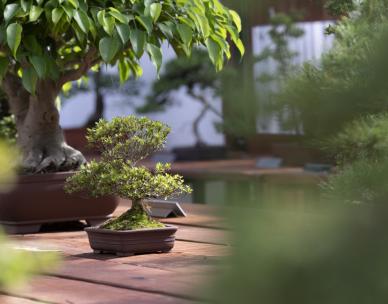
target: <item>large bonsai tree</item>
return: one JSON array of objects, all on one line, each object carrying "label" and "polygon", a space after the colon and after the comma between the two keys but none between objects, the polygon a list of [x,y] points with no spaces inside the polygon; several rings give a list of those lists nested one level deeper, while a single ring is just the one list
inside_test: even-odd
[{"label": "large bonsai tree", "polygon": [[132,200],[132,208],[116,219],[106,223],[101,227],[116,230],[125,230],[152,227],[158,227],[163,225],[149,217],[144,204],[144,199],[157,198],[166,198],[184,193],[191,192],[190,187],[186,186],[181,176],[167,173],[171,165],[158,163],[153,171],[137,163],[152,153],[163,149],[170,128],[163,123],[143,117],[128,116],[123,118],[119,117],[115,118],[110,122],[101,119],[93,129],[88,129],[88,140],[90,144],[101,152],[101,159],[97,161],[92,161],[84,166],[74,175],[68,179],[65,190],[70,193],[87,191],[91,196],[96,197],[108,195],[113,195]]},{"label": "large bonsai tree", "polygon": [[7,0],[0,3],[3,14],[0,20],[0,74],[3,79],[3,87],[8,96],[12,112],[15,116],[18,132],[18,141],[23,154],[23,167],[29,172],[41,172],[73,169],[85,162],[83,155],[65,143],[62,131],[59,126],[59,116],[55,101],[60,91],[65,84],[83,77],[93,66],[104,64],[118,64],[121,81],[127,80],[131,75],[140,76],[142,72],[139,61],[144,52],[148,54],[159,71],[162,63],[161,45],[165,40],[172,46],[178,55],[183,54],[189,55],[193,45],[206,45],[210,58],[218,71],[222,69],[225,57],[231,57],[230,46],[227,41],[232,41],[243,53],[243,46],[239,37],[241,22],[237,13],[224,7],[218,0],[201,1],[197,0],[131,0],[127,1],[71,0],[67,1],[55,0]]}]

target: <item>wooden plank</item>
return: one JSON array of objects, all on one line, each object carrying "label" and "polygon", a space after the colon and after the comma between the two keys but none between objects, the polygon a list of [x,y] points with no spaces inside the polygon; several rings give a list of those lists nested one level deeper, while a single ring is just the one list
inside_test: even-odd
[{"label": "wooden plank", "polygon": [[[49,275],[61,278],[86,282],[102,285],[107,285],[118,288],[129,289],[175,297],[197,300],[202,300],[197,292],[198,284],[202,284],[212,277],[210,273],[191,273],[189,268],[185,273],[174,272],[173,276],[171,271],[162,269],[139,266],[123,263],[112,262],[108,260],[103,261],[99,260],[81,258],[80,257],[68,259],[60,270],[49,274]],[[114,255],[110,259],[115,260]]]},{"label": "wooden plank", "polygon": [[14,295],[4,295],[0,294],[0,303],[3,304],[41,304],[42,302],[35,299],[35,300],[30,298],[30,296],[28,296],[28,298],[19,297]]},{"label": "wooden plank", "polygon": [[211,244],[224,245],[230,245],[230,241],[228,240],[228,236],[226,231],[222,230],[218,230],[198,227],[180,226],[176,234],[177,240],[184,241],[203,243]]},{"label": "wooden plank", "polygon": [[161,254],[139,255],[124,259],[120,262],[132,265],[167,270],[171,272],[176,272],[187,273],[189,270],[191,274],[212,273],[219,270],[218,268],[222,267],[222,260],[217,256],[194,255],[186,253],[172,253],[167,255]]},{"label": "wooden plank", "polygon": [[27,296],[36,298],[42,301],[61,304],[95,304],[99,303],[104,304],[126,304],[130,303],[145,304],[188,304],[193,302],[181,298],[177,298],[160,294],[150,293],[107,285],[91,283],[77,280],[72,280],[54,277],[43,276],[34,279],[29,285],[29,287],[17,292],[22,296]]}]

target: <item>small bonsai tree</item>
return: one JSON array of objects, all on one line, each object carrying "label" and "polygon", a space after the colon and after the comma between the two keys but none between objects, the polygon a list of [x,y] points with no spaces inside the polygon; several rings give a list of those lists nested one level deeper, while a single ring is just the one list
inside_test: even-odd
[{"label": "small bonsai tree", "polygon": [[122,198],[126,198],[132,200],[132,208],[116,219],[108,221],[101,228],[116,230],[127,230],[163,226],[158,222],[151,219],[147,212],[144,200],[159,197],[166,198],[184,193],[192,192],[190,187],[185,185],[182,177],[178,175],[171,175],[167,172],[171,165],[158,163],[153,171],[143,166],[138,165],[138,162],[152,153],[161,150],[164,146],[170,129],[166,124],[143,117],[128,116],[123,118],[115,118],[110,122],[101,119],[93,129],[88,129],[87,139],[92,146],[101,152],[101,159],[82,166],[80,171],[68,179],[65,188],[68,193],[86,191],[92,196],[96,197],[108,195],[116,195]]},{"label": "small bonsai tree", "polygon": [[91,68],[104,64],[118,65],[120,78],[124,83],[131,75],[140,76],[142,72],[140,60],[144,53],[148,54],[159,72],[162,62],[162,44],[168,42],[178,54],[189,55],[194,45],[202,45],[206,47],[211,60],[218,70],[222,69],[225,58],[231,58],[230,43],[234,43],[243,53],[243,46],[239,36],[241,28],[241,20],[236,12],[228,9],[217,0],[200,1],[196,0],[146,0],[112,1],[80,0],[62,1],[50,0],[34,1],[7,0],[0,3],[2,15],[0,19],[0,76],[3,88],[9,100],[11,111],[15,116],[18,133],[18,143],[23,153],[23,167],[29,172],[65,171],[78,168],[85,160],[81,153],[66,144],[59,122],[59,114],[55,102],[62,88],[70,82],[84,77]]}]

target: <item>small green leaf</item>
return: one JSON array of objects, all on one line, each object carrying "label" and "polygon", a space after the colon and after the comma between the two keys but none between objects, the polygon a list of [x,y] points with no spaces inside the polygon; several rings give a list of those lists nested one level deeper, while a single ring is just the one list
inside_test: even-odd
[{"label": "small green leaf", "polygon": [[158,73],[159,73],[161,67],[162,61],[162,53],[160,47],[156,46],[152,44],[148,43],[147,46],[147,51],[152,61],[156,68]]},{"label": "small green leaf", "polygon": [[106,17],[105,12],[105,10],[102,10],[98,12],[97,17],[99,24],[103,27],[104,31],[110,35],[111,37],[113,34],[113,32],[115,24],[115,20],[112,16]]},{"label": "small green leaf", "polygon": [[52,20],[54,24],[57,24],[60,20],[64,13],[64,10],[61,8],[55,8],[52,12]]},{"label": "small green leaf", "polygon": [[76,10],[79,6],[79,4],[78,0],[68,0],[68,1]]},{"label": "small green leaf", "polygon": [[19,9],[19,5],[14,3],[13,3],[5,6],[4,11],[4,20],[7,22],[9,22],[17,13]]},{"label": "small green leaf", "polygon": [[74,18],[79,26],[83,32],[87,34],[89,31],[90,25],[89,20],[87,16],[83,11],[79,10],[77,10],[74,15]]},{"label": "small green leaf", "polygon": [[130,68],[128,64],[124,59],[120,59],[119,64],[119,69],[120,83],[123,83],[128,80],[131,74],[131,72]]},{"label": "small green leaf", "polygon": [[100,40],[99,46],[99,50],[102,58],[104,62],[108,63],[114,58],[120,47],[120,43],[119,42],[116,38],[112,37],[105,37]]},{"label": "small green leaf", "polygon": [[72,82],[69,82],[65,83],[62,87],[62,91],[65,96],[67,96],[70,91],[72,88]]},{"label": "small green leaf", "polygon": [[243,55],[244,57],[245,52],[245,48],[243,43],[241,39],[237,39],[235,42],[235,44],[239,51],[242,57]]},{"label": "small green leaf", "polygon": [[8,26],[6,31],[7,39],[7,43],[12,52],[13,56],[15,57],[21,41],[21,37],[23,29],[21,25],[17,23],[13,23]]},{"label": "small green leaf", "polygon": [[24,12],[28,12],[30,9],[32,4],[32,0],[21,0],[21,6]]},{"label": "small green leaf", "polygon": [[136,29],[130,32],[130,40],[132,47],[133,50],[138,58],[140,58],[144,52],[144,49],[146,41],[146,33],[143,31]]},{"label": "small green leaf", "polygon": [[40,55],[43,53],[43,49],[42,48],[38,42],[35,35],[28,35],[25,37],[23,37],[23,44],[26,49],[30,52],[35,55]]},{"label": "small green leaf", "polygon": [[23,69],[22,79],[22,83],[25,89],[32,94],[35,94],[36,87],[37,77],[36,73],[34,69],[29,67],[30,68]]},{"label": "small green leaf", "polygon": [[29,14],[29,20],[30,22],[34,22],[39,19],[39,18],[43,11],[43,8],[42,8],[38,6],[32,6]]},{"label": "small green leaf", "polygon": [[135,18],[146,30],[149,35],[152,33],[153,27],[153,22],[151,18],[147,16],[136,16],[136,18]]},{"label": "small green leaf", "polygon": [[116,25],[116,29],[120,37],[120,38],[124,45],[127,43],[130,38],[130,28],[128,24],[118,24],[120,25]]},{"label": "small green leaf", "polygon": [[157,25],[162,32],[168,39],[172,39],[173,37],[173,31],[175,27],[176,26],[172,23],[170,23],[164,22],[166,23],[158,23],[158,25]]},{"label": "small green leaf", "polygon": [[109,14],[120,22],[124,24],[128,23],[129,22],[128,18],[119,11],[116,9],[112,7],[111,6]]},{"label": "small green leaf", "polygon": [[236,11],[232,10],[229,10],[229,12],[233,20],[233,21],[237,28],[238,32],[241,32],[242,28],[242,24],[241,19],[239,15]]},{"label": "small green leaf", "polygon": [[150,14],[154,22],[155,23],[159,18],[161,14],[162,10],[162,5],[159,3],[152,3],[150,6]]},{"label": "small green leaf", "polygon": [[[206,45],[209,53],[209,56],[212,62],[215,66],[217,70],[221,70],[223,61],[221,48],[217,42],[210,38],[209,37],[206,41]],[[220,61],[221,59],[221,63],[220,65]]]},{"label": "small green leaf", "polygon": [[73,18],[75,10],[72,8],[68,6],[64,5],[61,6],[64,11],[66,14],[70,19]]},{"label": "small green leaf", "polygon": [[193,32],[192,30],[188,25],[184,24],[178,24],[177,26],[177,30],[181,38],[185,45],[189,45],[190,44],[192,40]]},{"label": "small green leaf", "polygon": [[44,78],[46,75],[46,65],[47,67],[46,61],[44,58],[44,57],[34,55],[30,57],[30,62],[33,66],[39,78]]}]

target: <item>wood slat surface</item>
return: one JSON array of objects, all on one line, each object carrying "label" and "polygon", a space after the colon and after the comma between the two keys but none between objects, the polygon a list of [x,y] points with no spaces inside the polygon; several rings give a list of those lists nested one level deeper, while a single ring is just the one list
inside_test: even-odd
[{"label": "wood slat surface", "polygon": [[[222,258],[230,253],[231,248],[227,232],[222,226],[225,222],[222,217],[220,209],[201,205],[184,204],[184,209],[188,212],[189,216],[185,218],[171,219],[164,221],[178,226],[177,240],[174,248],[171,253],[159,254],[138,255],[130,257],[117,257],[113,255],[100,255],[92,253],[86,234],[82,230],[65,232],[54,232],[15,236],[11,237],[18,248],[58,251],[63,257],[63,261],[60,267],[32,280],[28,287],[18,290],[15,294],[4,296],[0,303],[11,304],[17,303],[24,304],[33,304],[37,301],[66,304],[71,303],[89,304],[152,303],[199,303],[204,301],[199,290],[200,285],[204,284],[223,271],[224,267]],[[123,200],[115,215],[130,207],[130,202]]]}]

